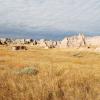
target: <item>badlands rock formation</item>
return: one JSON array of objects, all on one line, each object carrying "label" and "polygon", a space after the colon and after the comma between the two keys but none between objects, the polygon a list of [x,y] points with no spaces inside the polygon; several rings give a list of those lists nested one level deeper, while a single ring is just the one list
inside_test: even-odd
[{"label": "badlands rock formation", "polygon": [[89,45],[96,46],[100,46],[100,36],[95,36],[93,37],[86,37],[87,44]]},{"label": "badlands rock formation", "polygon": [[0,44],[2,45],[6,45],[12,43],[12,39],[6,38],[0,38]]},{"label": "badlands rock formation", "polygon": [[93,47],[98,48],[96,47],[100,47],[100,36],[90,37],[86,37],[82,34],[79,34],[79,35],[68,37],[66,37],[60,41],[55,41],[42,39],[38,40],[28,39],[12,39],[4,38],[0,38],[0,45],[7,45],[18,46],[22,45],[20,46],[25,45],[33,46],[36,45],[38,47],[47,48],[45,49],[50,48],[79,48],[83,47],[81,48],[87,47],[91,48]]},{"label": "badlands rock formation", "polygon": [[57,42],[55,41],[49,40],[49,41],[44,39],[40,39],[42,40],[38,41],[37,45],[38,43],[38,46],[45,48],[55,48],[57,44]]},{"label": "badlands rock formation", "polygon": [[66,37],[61,41],[61,45],[60,46],[61,48],[74,47],[82,47],[86,46],[86,40],[84,35],[82,34],[77,35],[79,36]]}]

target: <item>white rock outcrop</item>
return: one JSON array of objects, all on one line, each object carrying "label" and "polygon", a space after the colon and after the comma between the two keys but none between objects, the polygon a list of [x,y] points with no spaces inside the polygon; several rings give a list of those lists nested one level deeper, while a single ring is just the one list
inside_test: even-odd
[{"label": "white rock outcrop", "polygon": [[78,35],[67,37],[66,36],[63,40],[59,41],[55,41],[43,39],[38,40],[28,39],[14,39],[4,38],[0,38],[0,45],[11,45],[9,44],[14,45],[18,46],[17,45],[19,46],[20,45],[27,45],[32,46],[36,45],[37,47],[48,48],[79,48],[83,47],[82,48],[86,47],[89,48],[93,48],[95,49],[96,47],[100,47],[100,36],[88,37],[86,37],[81,33]]},{"label": "white rock outcrop", "polygon": [[86,40],[84,35],[83,34],[79,34],[78,36],[67,37],[62,40],[60,46],[60,48],[75,47],[81,47],[86,46]]}]

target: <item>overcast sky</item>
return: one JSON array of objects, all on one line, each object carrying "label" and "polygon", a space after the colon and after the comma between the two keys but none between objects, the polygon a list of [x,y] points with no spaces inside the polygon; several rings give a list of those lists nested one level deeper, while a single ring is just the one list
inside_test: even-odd
[{"label": "overcast sky", "polygon": [[0,28],[10,27],[11,28],[24,28],[36,30],[43,30],[47,29],[48,30],[52,30],[69,31],[75,31],[94,32],[100,32],[100,0],[0,0]]}]

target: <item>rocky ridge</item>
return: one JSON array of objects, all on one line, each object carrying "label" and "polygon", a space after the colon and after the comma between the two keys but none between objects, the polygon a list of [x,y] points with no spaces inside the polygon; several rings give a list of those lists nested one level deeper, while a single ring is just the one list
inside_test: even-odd
[{"label": "rocky ridge", "polygon": [[59,41],[55,41],[43,39],[38,40],[28,39],[16,39],[4,38],[0,38],[0,45],[8,45],[8,46],[10,45],[15,46],[24,45],[28,45],[32,46],[36,45],[37,47],[46,48],[46,49],[51,48],[82,48],[86,47],[84,48],[100,47],[100,36],[91,37],[87,37],[85,36],[81,33],[78,35],[77,35],[69,37],[65,37],[63,40]]}]

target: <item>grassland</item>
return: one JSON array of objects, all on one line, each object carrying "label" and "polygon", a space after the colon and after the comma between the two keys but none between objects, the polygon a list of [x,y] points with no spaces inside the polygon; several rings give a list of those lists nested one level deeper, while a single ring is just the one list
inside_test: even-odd
[{"label": "grassland", "polygon": [[[88,51],[73,49],[50,49],[32,48],[28,50],[24,51],[12,51],[9,47],[5,47],[1,46],[0,49],[0,100],[100,100],[100,53],[92,52],[93,51]],[[39,72],[35,75],[31,74],[19,74],[13,73],[19,70],[25,68],[35,67],[38,71]]]}]

